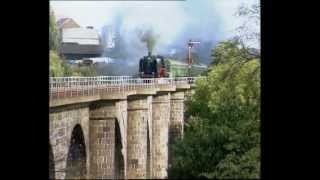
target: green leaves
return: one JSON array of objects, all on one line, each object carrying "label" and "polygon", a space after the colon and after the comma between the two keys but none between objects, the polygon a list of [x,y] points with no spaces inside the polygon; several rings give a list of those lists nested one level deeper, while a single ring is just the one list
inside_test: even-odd
[{"label": "green leaves", "polygon": [[55,51],[51,50],[50,53],[49,73],[50,77],[73,76],[96,76],[97,74],[96,70],[94,66],[75,67],[72,67],[64,62],[59,57]]},{"label": "green leaves", "polygon": [[259,178],[260,168],[260,134],[259,130],[260,96],[260,61],[256,59],[248,61],[246,58],[242,58],[241,49],[235,42],[222,42],[214,50],[215,62],[212,66],[211,70],[208,74],[207,80],[201,80],[197,82],[197,87],[194,95],[186,103],[187,110],[186,115],[188,119],[185,125],[185,131],[184,138],[172,147],[173,155],[173,165],[169,170],[169,178],[197,177],[204,176],[210,178]]},{"label": "green leaves", "polygon": [[56,26],[56,20],[54,14],[52,10],[50,10],[49,28],[49,49],[52,50],[57,50],[58,44],[58,34]]},{"label": "green leaves", "polygon": [[56,52],[52,51],[50,51],[49,64],[49,73],[50,77],[57,77],[61,76],[60,77],[64,75],[64,69],[62,65],[62,63]]}]

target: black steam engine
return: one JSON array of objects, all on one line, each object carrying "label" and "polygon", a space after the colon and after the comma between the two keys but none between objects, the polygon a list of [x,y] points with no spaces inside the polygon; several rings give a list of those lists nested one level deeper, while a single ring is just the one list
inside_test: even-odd
[{"label": "black steam engine", "polygon": [[164,57],[159,55],[155,56],[150,53],[152,52],[148,52],[148,56],[144,56],[144,57],[140,59],[139,64],[139,74],[141,78],[153,78],[168,77],[165,66]]}]

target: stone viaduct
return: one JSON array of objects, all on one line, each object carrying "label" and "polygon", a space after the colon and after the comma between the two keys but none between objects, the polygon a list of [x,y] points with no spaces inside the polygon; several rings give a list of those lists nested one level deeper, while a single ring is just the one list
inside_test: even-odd
[{"label": "stone viaduct", "polygon": [[167,178],[168,161],[169,157],[168,147],[175,139],[183,134],[184,110],[184,102],[186,97],[191,94],[193,83],[190,79],[168,79],[164,82],[160,83],[155,80],[140,80],[129,78],[108,79],[103,81],[103,77],[96,77],[92,79],[87,78],[69,79],[62,78],[58,80],[51,77],[50,82],[49,129],[49,174],[51,179],[134,179],[157,178]]}]

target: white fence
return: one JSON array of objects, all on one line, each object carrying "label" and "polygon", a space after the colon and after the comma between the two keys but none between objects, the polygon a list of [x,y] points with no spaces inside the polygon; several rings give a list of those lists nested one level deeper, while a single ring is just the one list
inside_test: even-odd
[{"label": "white fence", "polygon": [[206,77],[187,77],[165,78],[134,78],[130,76],[96,76],[94,77],[50,77],[49,81],[50,89],[50,99],[62,98],[80,96],[90,96],[97,95],[101,93],[112,92],[122,92],[134,90],[161,87],[165,86],[168,87],[176,85],[187,84],[194,84],[197,79]]}]

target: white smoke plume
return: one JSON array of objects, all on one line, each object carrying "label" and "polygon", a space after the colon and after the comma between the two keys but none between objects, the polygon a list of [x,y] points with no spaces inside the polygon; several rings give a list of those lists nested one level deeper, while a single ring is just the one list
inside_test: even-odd
[{"label": "white smoke plume", "polygon": [[176,54],[178,58],[182,60],[186,58],[187,50],[187,42],[189,39],[201,41],[201,44],[193,48],[193,52],[199,55],[200,62],[209,63],[211,50],[217,42],[229,38],[235,34],[235,29],[241,25],[241,19],[235,16],[238,7],[242,4],[246,4],[259,3],[258,0],[187,0],[185,1],[97,1],[93,2],[83,1],[76,2],[74,1],[51,1],[51,5],[55,13],[59,17],[64,16],[73,18],[82,26],[92,26],[101,31],[103,26],[110,25],[117,26],[121,39],[121,46],[119,52],[123,54],[121,59],[129,64],[136,65],[139,58],[147,54],[148,50],[139,36],[139,32],[151,29],[158,36],[153,48],[153,54],[170,55]]}]

